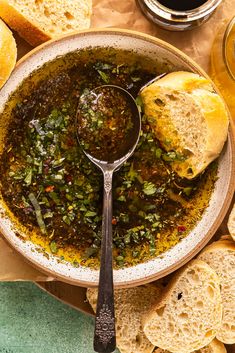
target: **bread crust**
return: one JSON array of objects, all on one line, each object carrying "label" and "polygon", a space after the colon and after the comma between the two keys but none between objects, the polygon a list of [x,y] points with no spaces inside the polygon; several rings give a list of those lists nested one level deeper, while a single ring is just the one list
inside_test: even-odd
[{"label": "bread crust", "polygon": [[215,338],[209,345],[211,349],[211,353],[227,353],[227,351],[223,343],[218,340]]},{"label": "bread crust", "polygon": [[233,207],[233,208],[230,214],[228,222],[228,229],[231,236],[234,241],[235,241],[235,203]]},{"label": "bread crust", "polygon": [[177,90],[186,92],[187,93],[192,93],[193,90],[200,88],[206,89],[207,90],[213,92],[213,88],[209,80],[192,72],[184,71],[176,71],[168,74],[161,78],[160,80],[156,82],[157,85],[162,87],[166,87]]},{"label": "bread crust", "polygon": [[[213,252],[219,250],[230,250],[235,251],[235,243],[231,240],[224,239],[220,239],[219,241],[214,242],[209,245],[205,247],[201,253],[202,254],[206,252]],[[199,257],[200,259],[200,254]]]},{"label": "bread crust", "polygon": [[[213,339],[210,344],[198,350],[193,352],[194,353],[227,353],[226,349],[223,343],[218,340],[216,339],[217,338]],[[170,353],[169,351],[159,348],[155,350],[154,353]]]},{"label": "bread crust", "polygon": [[30,44],[33,46],[39,45],[52,38],[43,31],[34,23],[25,18],[22,14],[9,4],[7,0],[0,0],[0,16],[10,27],[18,32],[20,36],[26,40]]},{"label": "bread crust", "polygon": [[1,19],[0,20],[0,88],[3,86],[9,77],[16,63],[17,53],[16,43],[11,31],[9,29]]},{"label": "bread crust", "polygon": [[207,137],[206,146],[204,157],[205,162],[202,165],[202,170],[212,161],[217,158],[222,150],[224,144],[227,138],[228,130],[229,120],[226,108],[222,99],[219,95],[211,92],[207,92],[203,91],[203,93],[199,95],[194,95],[194,99],[198,102],[204,115],[208,133]]}]

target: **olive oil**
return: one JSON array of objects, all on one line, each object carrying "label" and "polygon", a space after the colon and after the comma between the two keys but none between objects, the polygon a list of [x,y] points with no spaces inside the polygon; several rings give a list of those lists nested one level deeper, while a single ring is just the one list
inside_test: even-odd
[{"label": "olive oil", "polygon": [[[88,87],[92,89],[103,84],[103,80],[128,88],[135,97],[143,85],[158,74],[169,70],[154,61],[128,51],[98,48],[78,53],[72,53],[47,64],[24,81],[11,98],[8,106],[3,113],[9,120],[4,146],[0,158],[0,201],[4,203],[4,209],[8,209],[20,235],[38,245],[38,251],[55,255],[59,261],[64,259],[72,262],[75,266],[82,265],[96,268],[99,264],[99,255],[101,232],[102,177],[98,170],[88,161],[78,145],[74,125],[78,96]],[[143,114],[142,125],[142,132],[138,148],[128,163],[116,173],[114,185],[113,241],[114,267],[131,266],[148,260],[161,254],[176,244],[189,233],[200,219],[210,200],[217,174],[216,167],[211,165],[200,178],[189,181],[179,178],[171,169],[171,157],[163,150],[150,128],[147,120]],[[31,92],[24,88],[30,87]]]},{"label": "olive oil", "polygon": [[[211,56],[211,69],[210,73],[213,80],[223,96],[227,104],[231,114],[232,118],[235,119],[235,60],[235,45],[234,47],[235,39],[235,22],[234,17],[230,22],[225,20],[217,34],[212,47]],[[230,30],[226,42],[225,39],[226,27],[230,26]],[[225,60],[226,55],[227,64]]]}]

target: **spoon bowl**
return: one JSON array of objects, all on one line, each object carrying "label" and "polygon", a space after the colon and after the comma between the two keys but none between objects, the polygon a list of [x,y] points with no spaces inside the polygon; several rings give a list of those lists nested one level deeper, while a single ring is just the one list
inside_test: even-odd
[{"label": "spoon bowl", "polygon": [[94,341],[94,351],[101,352],[109,353],[115,351],[116,345],[114,300],[113,283],[112,242],[112,184],[113,174],[133,153],[137,145],[139,139],[141,128],[141,116],[137,105],[132,95],[124,89],[118,86],[110,85],[104,85],[96,88],[90,91],[86,90],[79,100],[77,115],[77,128],[76,128],[78,140],[84,152],[91,162],[101,169],[104,179],[103,207],[102,226],[101,255],[101,259],[98,296],[96,314]]},{"label": "spoon bowl", "polygon": [[[95,164],[102,169],[101,166],[112,165],[115,169],[121,166],[133,153],[138,142],[141,128],[141,118],[139,110],[134,97],[126,90],[120,86],[110,85],[102,85],[90,91],[86,90],[81,96],[79,100],[77,115],[77,134],[78,140],[86,156]],[[130,126],[127,130],[126,136],[120,136],[123,137],[119,145],[114,141],[116,149],[115,153],[106,153],[102,153],[101,149],[109,148],[109,145],[97,146],[97,143],[101,142],[105,143],[105,140],[102,135],[102,129],[105,133],[107,138],[107,128],[102,127],[102,119],[105,120],[105,112],[102,111],[103,116],[100,116],[99,111],[97,113],[97,107],[102,98],[102,94],[109,93],[110,89],[114,93],[119,94],[119,97],[115,97],[115,101],[113,103],[120,97],[124,98],[126,104],[123,108],[129,109],[130,120],[123,123],[129,123]],[[91,151],[85,139],[90,139],[92,136],[83,136],[83,132],[84,126],[88,131],[90,126],[87,127],[87,121],[90,117],[89,114],[93,116],[91,118],[93,123],[95,119],[100,119],[98,124],[96,125],[97,131],[100,134],[99,141],[96,141],[95,153]],[[108,131],[111,136],[111,139],[117,137],[118,131],[117,131],[120,126],[115,126]],[[104,102],[110,105],[108,108],[113,109],[111,102]],[[122,114],[122,109],[119,109],[119,113]],[[92,115],[96,113],[96,118]],[[121,127],[125,129],[125,125]]]}]

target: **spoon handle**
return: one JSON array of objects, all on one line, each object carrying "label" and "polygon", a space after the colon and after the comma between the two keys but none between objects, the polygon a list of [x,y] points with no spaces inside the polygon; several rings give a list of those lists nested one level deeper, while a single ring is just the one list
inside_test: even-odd
[{"label": "spoon handle", "polygon": [[101,245],[101,260],[99,280],[98,296],[96,313],[94,343],[94,351],[101,353],[110,353],[114,351],[116,347],[115,320],[114,305],[113,276],[112,251],[112,183],[113,171],[104,171],[104,183],[103,206],[102,238]]}]

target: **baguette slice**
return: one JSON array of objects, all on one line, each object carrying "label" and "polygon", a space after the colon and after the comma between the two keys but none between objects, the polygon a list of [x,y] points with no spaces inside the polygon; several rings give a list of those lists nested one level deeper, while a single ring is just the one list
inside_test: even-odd
[{"label": "baguette slice", "polygon": [[223,314],[222,325],[219,331],[216,336],[219,340],[225,343],[230,344],[235,344],[235,244],[233,241],[223,240],[213,243],[204,249],[202,253],[199,255],[199,259],[204,261],[212,267],[217,273],[221,280],[221,289],[223,309]]},{"label": "baguette slice", "polygon": [[230,214],[228,222],[228,229],[231,236],[234,241],[235,241],[235,203],[233,207],[233,208]]},{"label": "baguette slice", "polygon": [[[142,316],[159,297],[161,290],[161,286],[149,285],[125,289],[116,289],[115,292],[116,328],[116,333],[117,345],[121,353],[153,353],[154,347],[147,339],[143,332],[141,321]],[[98,292],[97,289],[87,289],[87,298],[94,311],[96,310],[97,296]]]},{"label": "baguette slice", "polygon": [[16,43],[11,31],[9,29],[1,19],[0,20],[0,88],[3,86],[9,77],[16,63],[17,53]]},{"label": "baguette slice", "polygon": [[[216,339],[214,339],[206,346],[198,350],[193,352],[194,353],[227,353],[226,349],[223,343],[219,341]],[[170,353],[170,352],[159,348],[155,350],[154,353]]]},{"label": "baguette slice", "polygon": [[12,28],[18,32],[21,37],[22,37],[32,45],[36,46],[48,40],[66,33],[78,30],[89,28],[92,8],[92,0],[73,0],[71,1],[63,0],[0,0],[0,17]]},{"label": "baguette slice", "polygon": [[208,80],[194,73],[181,71],[179,72],[173,72],[167,75],[143,89],[141,93],[144,107],[144,111],[155,134],[165,151],[170,152],[174,152],[174,157],[171,163],[173,169],[179,176],[191,179],[200,173],[215,159],[219,156],[227,137],[229,120],[227,111],[224,103],[218,94],[215,93],[212,86]]},{"label": "baguette slice", "polygon": [[221,325],[222,317],[222,310],[219,278],[214,270],[204,262],[197,260],[193,260],[180,271],[179,271],[166,288],[157,304],[153,306],[143,319],[144,332],[152,344],[158,347],[174,353],[188,353],[201,348],[210,343],[215,337]]}]

